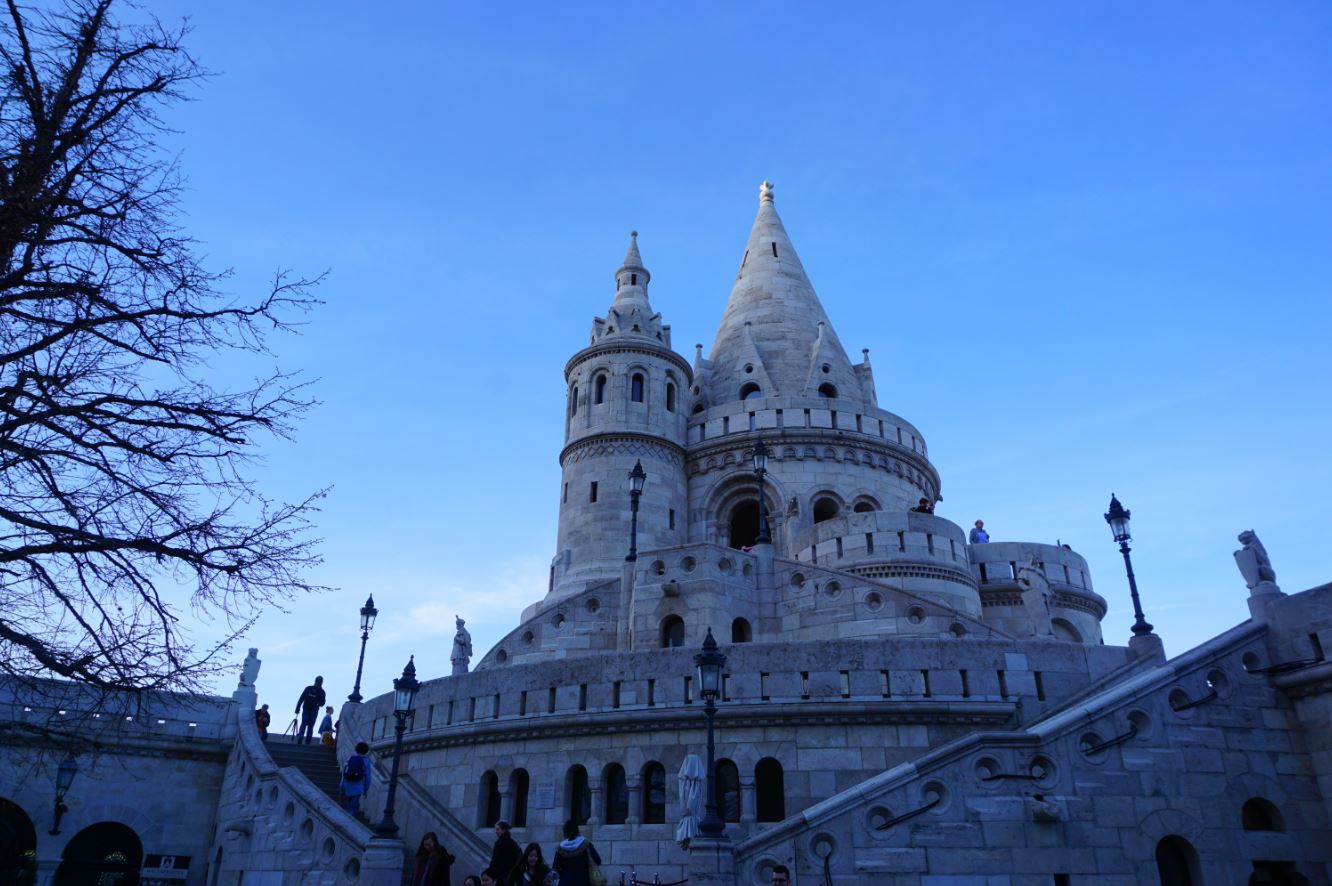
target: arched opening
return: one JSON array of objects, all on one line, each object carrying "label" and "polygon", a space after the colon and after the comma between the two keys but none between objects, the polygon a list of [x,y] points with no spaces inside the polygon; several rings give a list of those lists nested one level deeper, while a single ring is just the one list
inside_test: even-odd
[{"label": "arched opening", "polygon": [[600,404],[604,403],[605,397],[605,392],[607,381],[607,375],[598,375],[594,381],[594,404]]},{"label": "arched opening", "polygon": [[1201,883],[1196,851],[1188,841],[1178,835],[1168,835],[1156,845],[1155,856],[1161,886],[1194,886]]},{"label": "arched opening", "polygon": [[644,824],[665,823],[666,805],[666,774],[663,765],[654,761],[646,764],[642,770],[641,794],[642,802],[641,819]]},{"label": "arched opening", "polygon": [[511,825],[517,827],[526,826],[526,818],[530,780],[527,770],[519,768],[512,772],[509,779],[510,793],[510,812],[508,818]]},{"label": "arched opening", "polygon": [[607,824],[624,824],[628,817],[629,801],[626,775],[622,766],[617,763],[612,763],[607,765],[603,772],[604,820]]},{"label": "arched opening", "polygon": [[6,799],[0,798],[0,883],[35,883],[37,874],[36,857],[37,840],[34,826],[30,818],[20,806]]},{"label": "arched opening", "polygon": [[1059,639],[1071,642],[1079,643],[1083,642],[1080,633],[1071,622],[1061,618],[1055,618],[1051,620],[1051,630],[1055,637]]},{"label": "arched opening", "polygon": [[755,769],[756,817],[758,822],[774,822],[781,821],[785,818],[783,769],[779,761],[770,757],[765,757],[758,762]]},{"label": "arched opening", "polygon": [[631,376],[630,391],[630,399],[634,402],[643,402],[644,398],[645,380],[643,375],[637,373]]},{"label": "arched opening", "polygon": [[729,522],[729,543],[730,547],[737,549],[753,546],[757,541],[759,533],[759,507],[756,499],[742,501],[732,510]]},{"label": "arched opening", "polygon": [[705,411],[706,407],[703,403],[696,403],[692,409],[692,414],[696,415],[701,413]]},{"label": "arched opening", "polygon": [[55,886],[84,886],[89,883],[98,886],[135,886],[143,859],[142,842],[133,829],[119,822],[101,822],[82,829],[66,846],[54,880]]},{"label": "arched opening", "polygon": [[714,780],[718,813],[724,822],[738,822],[740,818],[740,789],[738,768],[734,762],[728,759],[724,759],[716,761]]},{"label": "arched opening", "polygon": [[731,631],[731,635],[732,643],[747,643],[752,641],[752,628],[750,622],[742,617],[738,617],[733,620]]},{"label": "arched opening", "polygon": [[668,412],[674,412],[676,407],[676,387],[674,383],[667,383],[666,388],[665,406]]},{"label": "arched opening", "polygon": [[479,826],[484,827],[492,827],[502,817],[500,808],[501,802],[497,774],[492,770],[488,770],[482,774],[479,797]]},{"label": "arched opening", "polygon": [[683,618],[677,615],[669,615],[662,621],[660,630],[661,648],[671,648],[682,647],[685,642],[685,624]]},{"label": "arched opening", "polygon": [[823,522],[837,517],[840,511],[840,505],[836,500],[830,497],[825,496],[815,500],[813,508],[813,519],[814,523]]},{"label": "arched opening", "polygon": [[855,503],[852,509],[854,513],[864,513],[876,511],[880,509],[878,504],[875,500],[867,498],[860,498]]},{"label": "arched opening", "polygon": [[1250,799],[1244,803],[1241,813],[1243,829],[1247,831],[1268,831],[1280,832],[1285,831],[1284,819],[1276,806],[1264,798],[1256,797]]},{"label": "arched opening", "polygon": [[570,398],[570,416],[576,416],[578,411],[578,386],[574,385],[571,389]]},{"label": "arched opening", "polygon": [[586,769],[582,765],[576,764],[568,770],[566,778],[566,802],[567,818],[580,825],[586,824],[591,814],[591,797],[588,785],[588,777]]},{"label": "arched opening", "polygon": [[749,382],[742,386],[740,390],[740,399],[743,400],[758,398],[762,396],[762,392],[760,387],[757,383]]},{"label": "arched opening", "polygon": [[834,399],[838,396],[836,387],[829,383],[824,383],[819,386],[817,393],[820,398]]}]

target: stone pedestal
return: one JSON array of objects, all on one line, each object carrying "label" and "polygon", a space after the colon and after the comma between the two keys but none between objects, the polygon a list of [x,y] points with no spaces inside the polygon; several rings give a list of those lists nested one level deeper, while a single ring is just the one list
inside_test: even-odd
[{"label": "stone pedestal", "polygon": [[775,552],[773,544],[759,544],[752,547],[757,561],[757,580],[756,585],[759,590],[771,590],[775,589],[774,568]]},{"label": "stone pedestal", "polygon": [[1128,646],[1135,657],[1148,659],[1160,663],[1166,660],[1162,639],[1153,633],[1134,635],[1129,641]]},{"label": "stone pedestal", "polygon": [[361,858],[360,876],[356,882],[362,886],[401,886],[406,848],[403,840],[378,837],[373,837]]},{"label": "stone pedestal", "polygon": [[725,834],[715,837],[699,833],[691,839],[689,849],[688,873],[690,886],[737,886],[736,862],[733,844]]},{"label": "stone pedestal", "polygon": [[1269,621],[1269,609],[1273,603],[1285,597],[1285,595],[1273,581],[1261,581],[1250,589],[1250,595],[1247,601],[1250,614],[1254,621],[1265,623]]}]

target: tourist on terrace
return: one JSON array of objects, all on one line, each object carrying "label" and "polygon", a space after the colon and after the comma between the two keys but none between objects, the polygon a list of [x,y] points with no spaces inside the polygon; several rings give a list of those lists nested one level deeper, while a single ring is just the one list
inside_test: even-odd
[{"label": "tourist on terrace", "polygon": [[924,497],[920,498],[917,506],[911,509],[912,512],[932,514],[934,513],[934,507],[930,500]]},{"label": "tourist on terrace", "polygon": [[344,765],[339,787],[346,799],[345,806],[346,810],[355,817],[358,813],[360,799],[368,790],[372,768],[368,756],[369,744],[363,741],[356,744],[354,755],[350,756]]},{"label": "tourist on terrace", "polygon": [[268,709],[269,704],[263,704],[255,713],[256,725],[262,741],[267,742],[268,738],[268,729],[271,723],[271,715]]},{"label": "tourist on terrace", "polygon": [[450,874],[451,864],[455,861],[455,857],[447,852],[440,844],[435,832],[428,832],[423,836],[415,855],[415,863],[410,886],[450,886],[451,882]]},{"label": "tourist on terrace", "polygon": [[970,530],[969,537],[970,544],[983,544],[989,542],[989,534],[983,529],[984,525],[983,521],[978,519],[975,522],[974,528]]},{"label": "tourist on terrace", "polygon": [[511,824],[506,820],[501,819],[494,824],[496,837],[488,868],[506,879],[519,867],[523,854],[518,844],[511,836]]},{"label": "tourist on terrace", "polygon": [[326,704],[326,695],[322,685],[323,676],[316,676],[314,683],[306,687],[299,696],[295,711],[301,714],[301,724],[295,742],[308,744],[312,742],[315,722],[320,707]]},{"label": "tourist on terrace", "polygon": [[523,852],[523,860],[516,865],[510,875],[508,882],[510,886],[542,886],[550,869],[544,862],[543,854],[540,845],[534,842],[528,845]]}]

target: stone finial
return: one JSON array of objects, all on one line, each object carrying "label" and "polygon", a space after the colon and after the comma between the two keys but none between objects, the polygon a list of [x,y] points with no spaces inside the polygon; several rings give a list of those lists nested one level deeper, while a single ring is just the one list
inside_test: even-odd
[{"label": "stone finial", "polygon": [[262,663],[257,657],[258,647],[251,647],[243,664],[238,682],[237,691],[253,689]]},{"label": "stone finial", "polygon": [[1243,545],[1241,549],[1233,553],[1238,568],[1252,595],[1281,593],[1275,582],[1275,574],[1264,546],[1252,530],[1245,530],[1238,535],[1238,541]]},{"label": "stone finial", "polygon": [[770,204],[774,204],[774,197],[773,193],[774,187],[770,181],[764,180],[760,186],[760,204],[766,203]]}]

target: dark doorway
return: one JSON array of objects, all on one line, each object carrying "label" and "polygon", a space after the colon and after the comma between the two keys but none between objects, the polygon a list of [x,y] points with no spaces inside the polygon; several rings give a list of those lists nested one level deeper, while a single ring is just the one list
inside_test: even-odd
[{"label": "dark doorway", "polygon": [[729,529],[729,543],[731,547],[737,549],[753,546],[757,542],[759,526],[759,510],[757,500],[748,500],[737,505],[731,514]]},{"label": "dark doorway", "polygon": [[54,880],[55,886],[137,886],[142,862],[142,843],[134,830],[123,824],[115,822],[102,822],[90,826],[77,833],[66,847]]},{"label": "dark doorway", "polygon": [[1188,841],[1176,835],[1168,835],[1157,844],[1155,855],[1161,886],[1192,886],[1200,881],[1195,877],[1198,865],[1196,852]]},{"label": "dark doorway", "polygon": [[36,838],[34,825],[23,809],[11,801],[0,798],[0,883],[30,883],[36,881]]}]

